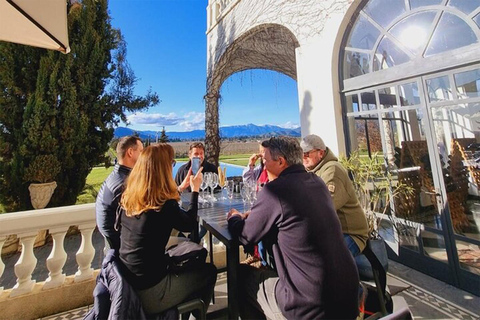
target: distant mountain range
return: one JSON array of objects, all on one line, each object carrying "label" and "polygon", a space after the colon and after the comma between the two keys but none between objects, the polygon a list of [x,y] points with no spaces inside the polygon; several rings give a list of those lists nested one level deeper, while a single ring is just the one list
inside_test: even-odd
[{"label": "distant mountain range", "polygon": [[[283,135],[297,137],[301,137],[301,132],[300,127],[293,129],[282,128],[282,127],[271,125],[258,126],[253,124],[248,124],[246,125],[230,126],[220,127],[220,134],[222,138],[252,137],[265,136],[278,136]],[[205,139],[205,130],[192,130],[194,131],[182,132],[172,132],[166,131],[166,134],[170,140],[186,140]],[[117,138],[133,134],[136,132],[143,139],[151,138],[149,139],[155,139],[156,135],[160,135],[161,130],[159,131],[140,131],[124,127],[119,127],[115,129],[114,136]]]}]

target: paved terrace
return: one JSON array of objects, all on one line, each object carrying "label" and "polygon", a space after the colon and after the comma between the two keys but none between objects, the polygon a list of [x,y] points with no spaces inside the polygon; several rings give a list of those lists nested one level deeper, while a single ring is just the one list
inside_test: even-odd
[{"label": "paved terrace", "polygon": [[[63,239],[54,233],[54,242],[32,250],[37,261],[30,276],[36,281],[31,291],[11,298],[12,288],[17,282],[28,283],[28,269],[32,267],[28,253],[23,255],[17,253],[3,257],[4,271],[0,260],[0,319],[14,319],[6,314],[13,315],[15,319],[31,318],[26,310],[39,308],[43,305],[63,306],[63,312],[53,311],[46,313],[41,317],[32,317],[40,319],[82,319],[84,314],[91,308],[92,299],[91,294],[94,283],[94,277],[103,257],[103,239],[99,233],[91,227],[92,221],[88,223],[89,227],[85,229],[85,222],[94,218],[94,205],[83,205],[82,211],[78,212],[78,206],[39,210],[21,213],[0,215],[0,246],[5,235],[10,233],[3,228],[13,225],[11,219],[19,220],[14,224],[21,224],[24,230],[16,230],[22,240],[22,233],[26,235],[26,231],[39,228],[28,226],[39,222],[38,217],[46,224],[52,224],[51,230],[65,230],[60,233],[66,232],[71,217],[83,220],[82,234],[69,235]],[[387,284],[390,292],[394,298],[395,309],[408,305],[415,319],[480,319],[480,298],[390,260]],[[226,313],[222,311],[227,307],[226,273],[219,273],[215,290],[216,303],[210,306],[208,317],[212,319],[226,319]],[[225,263],[224,252],[222,246],[215,246],[215,264],[221,268]],[[60,262],[54,268],[52,261],[55,256],[62,257],[61,251],[55,243],[55,237],[58,244],[62,242],[66,255],[64,265]],[[81,296],[79,301],[85,301],[82,307],[65,307],[65,302],[75,296]],[[52,283],[55,278],[62,274],[62,266],[65,278],[48,290],[47,283]],[[23,237],[26,244],[24,251],[28,251],[30,237]],[[54,216],[61,213],[64,218],[63,222]],[[24,219],[37,220],[27,224]],[[76,281],[83,275],[85,279]],[[58,275],[49,277],[49,273]],[[28,268],[25,261],[30,261]],[[23,278],[20,282],[18,274]],[[23,269],[17,266],[24,265]]]}]

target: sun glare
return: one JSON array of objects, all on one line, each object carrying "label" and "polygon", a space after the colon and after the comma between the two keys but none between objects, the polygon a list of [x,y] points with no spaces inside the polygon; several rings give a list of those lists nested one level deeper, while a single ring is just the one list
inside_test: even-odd
[{"label": "sun glare", "polygon": [[422,27],[418,26],[408,26],[403,31],[400,36],[400,41],[407,47],[412,50],[416,50],[417,49],[422,45],[424,44],[426,37],[426,32]]}]

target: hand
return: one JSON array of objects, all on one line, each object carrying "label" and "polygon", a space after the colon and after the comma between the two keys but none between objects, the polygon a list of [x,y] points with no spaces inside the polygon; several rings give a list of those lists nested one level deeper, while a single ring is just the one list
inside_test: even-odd
[{"label": "hand", "polygon": [[189,185],[191,186],[192,192],[199,192],[200,186],[203,180],[203,176],[202,171],[203,171],[203,167],[200,167],[200,168],[195,176],[194,177],[191,173],[191,169],[190,167],[189,174],[189,180],[190,178]]},{"label": "hand", "polygon": [[188,171],[186,176],[182,182],[178,187],[178,191],[182,192],[190,186],[190,178],[192,175],[192,168],[190,167]]},{"label": "hand", "polygon": [[246,217],[245,214],[243,214],[240,212],[233,208],[231,209],[230,210],[227,215],[227,220],[234,216],[239,216],[243,219],[247,218]]},{"label": "hand", "polygon": [[255,166],[256,161],[260,158],[261,158],[261,155],[259,154],[254,154],[250,156],[249,161],[249,166]]}]

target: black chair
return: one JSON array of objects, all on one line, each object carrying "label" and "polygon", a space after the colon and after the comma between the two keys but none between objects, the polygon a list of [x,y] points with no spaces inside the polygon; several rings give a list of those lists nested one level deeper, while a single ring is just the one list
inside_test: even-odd
[{"label": "black chair", "polygon": [[189,314],[194,311],[197,310],[199,315],[197,319],[202,320],[206,320],[206,307],[203,301],[199,298],[198,298],[180,304],[176,306],[177,311],[179,315],[181,315],[182,320],[186,320],[189,318]]},{"label": "black chair", "polygon": [[[382,316],[385,316],[392,312],[393,308],[393,304],[392,300],[390,296],[386,291],[386,272],[380,261],[372,250],[368,240],[366,246],[362,252],[370,263],[372,267],[373,275],[375,283],[378,302],[379,311]],[[370,292],[370,298],[372,293]]]}]

